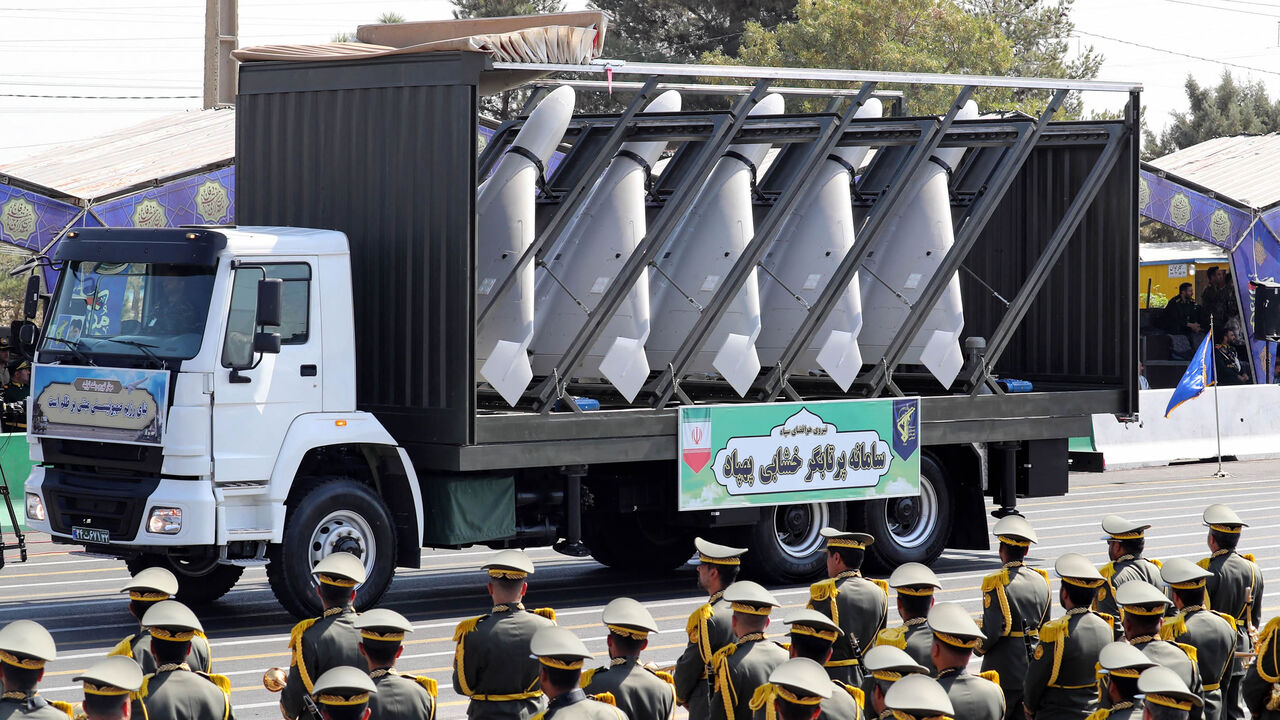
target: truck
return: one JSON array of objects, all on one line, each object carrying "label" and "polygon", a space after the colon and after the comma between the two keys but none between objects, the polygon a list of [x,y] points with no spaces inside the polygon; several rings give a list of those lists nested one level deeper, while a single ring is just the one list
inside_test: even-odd
[{"label": "truck", "polygon": [[[37,337],[24,333],[34,355],[25,510],[30,526],[89,552],[174,570],[185,602],[215,601],[250,567],[263,565],[278,602],[299,617],[319,612],[309,568],[329,552],[354,552],[370,571],[356,605],[375,604],[399,568],[419,568],[422,548],[547,546],[630,572],[666,571],[688,561],[695,534],[749,546],[747,571],[779,581],[800,581],[824,570],[822,527],[861,529],[875,537],[868,559],[882,567],[933,560],[946,548],[988,548],[987,498],[1011,514],[1019,498],[1068,492],[1067,438],[1085,434],[1093,413],[1131,414],[1137,406],[1138,84],[1117,82],[604,61],[567,65],[496,61],[480,52],[449,51],[345,59],[245,62],[238,72],[236,226],[73,229],[44,261],[61,269]],[[530,99],[522,113],[479,138],[481,90],[524,83]],[[1057,120],[1070,93],[1123,93],[1127,106],[1117,119]],[[1039,113],[977,111],[971,99],[1012,89],[1044,102]],[[952,87],[955,101],[931,114],[905,115],[902,89]],[[573,112],[574,93],[628,93],[622,112]],[[681,110],[672,92],[709,97],[709,109]]]}]

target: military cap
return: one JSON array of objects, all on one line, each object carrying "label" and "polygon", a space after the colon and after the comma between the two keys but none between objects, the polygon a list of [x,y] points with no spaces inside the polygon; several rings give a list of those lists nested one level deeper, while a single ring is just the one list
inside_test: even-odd
[{"label": "military cap", "polygon": [[1164,563],[1160,572],[1162,581],[1175,589],[1186,590],[1206,587],[1206,578],[1211,577],[1213,573],[1184,558],[1173,558]]},{"label": "military cap", "polygon": [[1127,642],[1112,642],[1101,649],[1098,662],[1102,672],[1108,673],[1122,677],[1137,678],[1142,671],[1149,667],[1157,665],[1140,650]]},{"label": "military cap", "polygon": [[1115,598],[1117,605],[1121,606],[1125,613],[1142,616],[1163,616],[1165,607],[1172,604],[1162,592],[1147,582],[1128,582],[1120,585],[1115,592]]},{"label": "military cap", "polygon": [[376,608],[359,614],[353,623],[354,627],[361,630],[362,639],[378,641],[399,642],[403,640],[405,634],[414,630],[413,624],[402,615],[392,610],[384,608]]},{"label": "military cap", "polygon": [[56,660],[56,645],[52,636],[41,624],[24,619],[11,622],[0,631],[0,661],[13,666],[26,669],[42,669],[48,661]]},{"label": "military cap", "polygon": [[862,663],[864,669],[871,673],[875,679],[890,682],[894,682],[909,674],[928,674],[928,669],[918,663],[902,649],[889,645],[878,645],[871,648],[865,653]]},{"label": "military cap", "polygon": [[485,570],[491,578],[496,578],[514,580],[522,580],[535,572],[533,563],[526,554],[519,550],[504,550],[495,555],[493,559],[480,568]]},{"label": "military cap", "polygon": [[1026,547],[1033,543],[1038,542],[1038,537],[1025,517],[1018,515],[1009,515],[996,522],[992,532],[1003,543],[1017,546]]},{"label": "military cap", "polygon": [[1102,530],[1108,534],[1101,539],[1115,542],[1142,539],[1145,534],[1145,530],[1149,528],[1151,524],[1141,524],[1126,519],[1118,515],[1112,514],[1104,517],[1102,521]]},{"label": "military cap", "polygon": [[168,599],[177,593],[179,588],[177,579],[172,572],[164,568],[153,566],[142,570],[136,574],[121,588],[121,592],[129,592],[130,600],[151,601],[158,601]]},{"label": "military cap", "polygon": [[156,603],[145,612],[141,620],[142,625],[146,627],[153,638],[178,642],[187,642],[203,629],[197,617],[186,605],[174,600],[165,600]]},{"label": "military cap", "polygon": [[532,637],[530,643],[531,654],[537,657],[542,664],[554,668],[570,670],[580,670],[591,655],[583,642],[568,629],[556,626],[548,626],[537,631]]},{"label": "military cap", "polygon": [[899,566],[892,573],[887,583],[901,594],[920,596],[926,596],[933,595],[934,591],[941,588],[941,584],[931,569],[920,563],[910,562]]},{"label": "military cap", "polygon": [[733,611],[756,615],[769,615],[774,607],[781,605],[770,592],[760,585],[752,581],[740,581],[732,584],[723,593],[723,599],[731,604]]},{"label": "military cap", "polygon": [[6,336],[2,336],[0,339],[0,350],[7,350],[11,349],[12,345],[12,341],[10,337]]},{"label": "military cap", "polygon": [[700,537],[696,537],[694,543],[701,563],[706,564],[731,565],[740,565],[742,555],[747,552],[747,548],[736,548],[711,542]]},{"label": "military cap", "polygon": [[979,645],[984,636],[982,631],[962,606],[956,603],[939,603],[929,610],[927,618],[928,625],[935,638],[954,647],[964,649],[973,649]]},{"label": "military cap", "polygon": [[13,368],[15,372],[20,370],[27,369],[31,368],[30,362],[26,360],[22,360],[16,364]]},{"label": "military cap", "polygon": [[649,633],[658,631],[657,625],[650,612],[639,602],[631,598],[622,597],[610,601],[604,608],[602,612],[602,620],[610,632],[628,638],[641,640],[646,639]]},{"label": "military cap", "polygon": [[1243,527],[1248,527],[1231,508],[1223,504],[1212,504],[1203,512],[1203,523],[1207,526],[1216,531],[1234,534],[1240,532]]},{"label": "military cap", "polygon": [[954,708],[945,689],[934,679],[926,675],[918,674],[905,677],[892,685],[885,696],[885,704],[888,709],[901,711],[919,718],[931,717],[939,715],[953,716]]},{"label": "military cap", "polygon": [[1096,588],[1102,585],[1105,580],[1096,568],[1084,556],[1077,553],[1065,553],[1056,560],[1054,568],[1057,575],[1065,582],[1072,585],[1088,588]]},{"label": "military cap", "polygon": [[783,622],[791,626],[789,632],[794,635],[808,635],[833,643],[843,632],[840,627],[824,614],[811,609],[804,609],[796,611]]},{"label": "military cap", "polygon": [[1144,697],[1145,703],[1159,705],[1189,711],[1193,705],[1198,706],[1203,705],[1200,696],[1190,691],[1174,671],[1159,665],[1143,670],[1138,679],[1138,690]]},{"label": "military cap", "polygon": [[324,557],[312,568],[311,573],[320,583],[334,586],[352,588],[364,582],[368,575],[361,559],[350,553],[341,551],[332,553]]},{"label": "military cap", "polygon": [[368,702],[370,694],[378,692],[367,671],[348,666],[338,666],[325,671],[315,682],[312,688],[313,698],[318,705],[334,707],[341,706],[361,706]]},{"label": "military cap", "polygon": [[769,682],[780,687],[783,692],[779,692],[779,697],[789,702],[804,705],[818,705],[822,699],[831,698],[833,684],[826,671],[821,665],[811,659],[798,657],[787,660],[773,670],[768,677]]},{"label": "military cap", "polygon": [[107,657],[71,679],[82,683],[85,695],[123,696],[140,688],[143,681],[143,673],[136,661],[129,657],[119,655]]},{"label": "military cap", "polygon": [[830,527],[822,527],[819,533],[827,540],[826,544],[827,548],[847,547],[851,548],[862,549],[874,543],[874,537],[865,533],[838,530]]}]

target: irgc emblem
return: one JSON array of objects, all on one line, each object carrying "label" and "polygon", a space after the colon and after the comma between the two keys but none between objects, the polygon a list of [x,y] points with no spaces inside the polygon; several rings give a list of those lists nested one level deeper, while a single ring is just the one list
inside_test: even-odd
[{"label": "irgc emblem", "polygon": [[21,197],[14,197],[3,205],[0,209],[0,226],[7,235],[15,241],[26,241],[35,233],[37,222],[37,214],[34,206],[27,200]]},{"label": "irgc emblem", "polygon": [[209,180],[199,186],[195,198],[197,211],[204,220],[210,223],[220,222],[227,214],[229,207],[229,200],[227,189],[215,180]]},{"label": "irgc emblem", "polygon": [[918,399],[894,399],[893,404],[893,415],[894,423],[892,431],[893,449],[900,458],[907,459],[915,452],[919,444],[918,429],[919,425],[918,410]]}]

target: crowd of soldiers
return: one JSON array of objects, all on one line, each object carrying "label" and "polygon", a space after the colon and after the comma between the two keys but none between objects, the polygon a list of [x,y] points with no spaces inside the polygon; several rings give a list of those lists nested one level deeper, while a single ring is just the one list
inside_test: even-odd
[{"label": "crowd of soldiers", "polygon": [[[1066,553],[1054,562],[1064,616],[1050,620],[1053,597],[1049,573],[1024,563],[1037,534],[1022,516],[1005,516],[994,525],[1003,567],[983,580],[980,622],[956,603],[934,603],[940,583],[931,569],[913,562],[897,567],[887,581],[862,577],[861,566],[871,536],[825,527],[828,579],[811,586],[808,606],[785,617],[789,643],[772,642],[765,634],[779,602],[765,587],[737,576],[745,550],[696,538],[698,584],[710,596],[687,620],[688,646],[668,671],[640,661],[656,622],[645,606],[630,598],[615,599],[602,610],[610,661],[602,667],[586,668],[593,654],[545,608],[529,610],[522,603],[534,565],[520,550],[501,551],[484,567],[493,604],[489,613],[460,623],[454,633],[453,687],[468,700],[468,720],[669,720],[683,706],[692,720],[1138,720],[1280,720],[1280,617],[1260,629],[1263,577],[1252,557],[1236,551],[1245,524],[1229,507],[1214,504],[1204,512],[1210,556],[1196,563],[1180,558],[1163,563],[1143,557],[1146,526],[1112,514],[1102,521],[1111,562],[1098,569],[1080,554]],[[140,628],[74,680],[83,683],[83,701],[74,705],[42,698],[36,689],[56,651],[51,634],[37,623],[19,619],[0,630],[0,718],[232,720],[228,678],[210,673],[213,658],[199,619],[176,599],[177,579],[165,569],[150,568],[135,575],[124,589]],[[290,668],[268,670],[263,685],[281,693],[280,711],[288,720],[435,720],[436,681],[395,671],[410,621],[388,608],[354,612],[355,588],[367,578],[364,564],[352,554],[334,553],[313,567],[323,614],[295,625],[289,638]],[[887,628],[891,589],[903,624]],[[968,671],[975,656],[982,659],[979,673]]]}]

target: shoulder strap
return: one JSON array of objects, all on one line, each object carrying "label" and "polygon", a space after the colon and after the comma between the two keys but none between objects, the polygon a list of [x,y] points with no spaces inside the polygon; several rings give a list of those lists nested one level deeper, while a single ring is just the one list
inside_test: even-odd
[{"label": "shoulder strap", "polygon": [[594,676],[599,669],[600,668],[590,668],[585,670],[581,673],[579,687],[586,689],[590,685]]},{"label": "shoulder strap", "polygon": [[69,702],[54,700],[48,701],[51,706],[65,713],[70,718],[74,718],[75,714],[74,706]]},{"label": "shoulder strap", "polygon": [[231,691],[231,684],[228,676],[199,672],[196,673],[214,684],[225,694],[229,695]]},{"label": "shoulder strap", "polygon": [[316,623],[317,618],[311,618],[298,622],[292,629],[290,634],[289,649],[297,651],[300,647],[300,640],[305,631]]},{"label": "shoulder strap", "polygon": [[592,699],[596,701],[613,707],[617,707],[616,697],[610,692],[604,692],[588,696]]},{"label": "shoulder strap", "polygon": [[1171,642],[1175,641],[1179,637],[1187,632],[1187,628],[1185,618],[1185,613],[1180,612],[1177,615],[1163,623],[1160,629],[1159,634],[1160,639]]},{"label": "shoulder strap", "polygon": [[887,628],[880,631],[876,636],[875,645],[889,645],[901,649],[905,649],[906,645],[905,634],[906,627],[904,626],[893,628]]},{"label": "shoulder strap", "polygon": [[535,608],[532,612],[536,614],[552,621],[556,621],[556,614],[553,608]]},{"label": "shoulder strap", "polygon": [[810,585],[810,598],[815,601],[824,601],[836,597],[839,592],[835,579],[827,579]]},{"label": "shoulder strap", "polygon": [[1007,586],[1010,580],[1008,570],[1003,569],[998,572],[992,574],[985,577],[982,583],[981,592],[985,593],[990,592],[1004,586]]},{"label": "shoulder strap", "polygon": [[673,686],[674,686],[674,677],[672,673],[664,670],[648,670],[654,675],[665,682]]},{"label": "shoulder strap", "polygon": [[1051,579],[1048,571],[1044,569],[1040,568],[1031,568],[1038,574],[1047,582]]},{"label": "shoulder strap", "polygon": [[303,654],[301,640],[305,632],[317,622],[316,617],[298,622],[291,631],[289,646],[291,653],[291,666],[297,666],[306,694],[312,693],[313,681],[307,668]]},{"label": "shoulder strap", "polygon": [[1198,663],[1198,652],[1195,646],[1187,644],[1175,642],[1174,644],[1176,645],[1184,651],[1193,663]]},{"label": "shoulder strap", "polygon": [[994,670],[980,671],[977,675],[997,685],[1000,685],[1000,677],[998,671]]},{"label": "shoulder strap", "polygon": [[1065,617],[1047,622],[1041,626],[1039,634],[1039,640],[1043,643],[1056,643],[1066,636],[1068,626]]},{"label": "shoulder strap", "polygon": [[1240,555],[1245,559],[1251,562],[1256,563],[1256,559],[1254,554],[1249,553],[1245,553]]},{"label": "shoulder strap", "polygon": [[1100,616],[1103,620],[1105,620],[1113,632],[1114,632],[1116,624],[1116,617],[1107,613],[1095,613]]},{"label": "shoulder strap", "polygon": [[118,643],[113,648],[108,654],[108,656],[121,656],[133,658],[132,643],[136,637],[136,633],[125,638]]},{"label": "shoulder strap", "polygon": [[838,685],[846,691],[854,700],[860,710],[865,707],[865,694],[863,690],[857,687],[843,683],[838,683]]},{"label": "shoulder strap", "polygon": [[1105,579],[1110,580],[1117,573],[1113,563],[1110,562],[1099,568],[1099,572]]},{"label": "shoulder strap", "polygon": [[1237,629],[1238,625],[1236,618],[1230,615],[1216,611],[1210,611],[1210,612],[1228,622],[1234,632]]},{"label": "shoulder strap", "polygon": [[874,578],[869,578],[872,583],[874,584],[884,593],[887,599],[889,592],[889,586],[887,581],[882,579]]},{"label": "shoulder strap", "polygon": [[136,694],[139,699],[144,699],[148,696],[149,690],[149,682],[154,676],[154,674],[146,674],[143,679],[139,689]]},{"label": "shoulder strap", "polygon": [[1110,709],[1106,708],[1102,708],[1097,710],[1088,716],[1087,720],[1107,720],[1109,717]]},{"label": "shoulder strap", "polygon": [[456,627],[453,637],[453,642],[458,643],[464,635],[474,631],[479,621],[487,616],[480,616],[461,621]]},{"label": "shoulder strap", "polygon": [[698,646],[700,656],[704,663],[709,663],[712,655],[712,650],[710,646],[710,639],[707,635],[706,628],[709,619],[714,616],[714,609],[710,603],[704,603],[695,610],[690,616],[686,627],[689,643]]},{"label": "shoulder strap", "polygon": [[1197,565],[1203,569],[1208,570],[1212,558],[1204,558],[1198,561],[1197,560]]},{"label": "shoulder strap", "polygon": [[433,698],[438,697],[438,682],[433,678],[406,674],[404,677],[409,678],[425,689],[428,694]]}]

